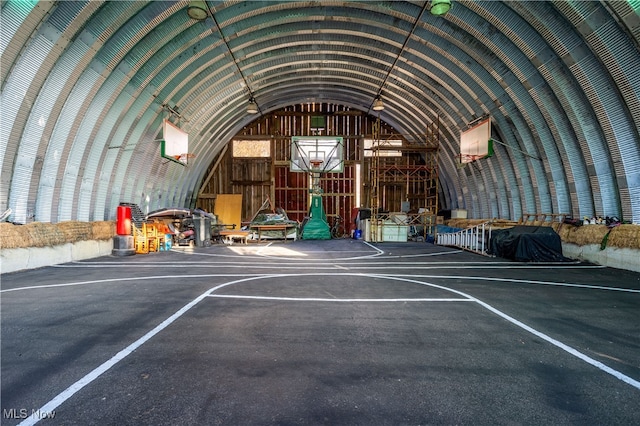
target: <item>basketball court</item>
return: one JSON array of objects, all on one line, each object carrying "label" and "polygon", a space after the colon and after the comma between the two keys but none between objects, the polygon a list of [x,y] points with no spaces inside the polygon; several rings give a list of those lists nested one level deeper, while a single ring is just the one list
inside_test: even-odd
[{"label": "basketball court", "polygon": [[206,424],[639,424],[640,414],[636,408],[640,390],[640,327],[637,314],[640,307],[640,274],[579,263],[538,265],[508,262],[423,243],[372,243],[344,240],[277,242],[177,250],[124,258],[110,257],[5,275],[2,279],[2,392],[3,424],[127,425]]}]

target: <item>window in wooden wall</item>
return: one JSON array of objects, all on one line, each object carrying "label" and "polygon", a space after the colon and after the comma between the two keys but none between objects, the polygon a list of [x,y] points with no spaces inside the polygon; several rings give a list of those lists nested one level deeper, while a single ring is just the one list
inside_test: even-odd
[{"label": "window in wooden wall", "polygon": [[233,140],[233,158],[271,158],[271,142],[269,138],[264,140]]}]

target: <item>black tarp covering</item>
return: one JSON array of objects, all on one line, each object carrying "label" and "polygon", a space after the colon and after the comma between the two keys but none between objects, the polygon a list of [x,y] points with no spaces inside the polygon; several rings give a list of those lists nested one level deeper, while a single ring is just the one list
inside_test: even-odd
[{"label": "black tarp covering", "polygon": [[517,261],[530,262],[557,262],[571,260],[562,256],[562,248],[560,236],[550,227],[546,226],[516,226],[511,228],[493,231],[490,242],[490,254],[506,258]]}]

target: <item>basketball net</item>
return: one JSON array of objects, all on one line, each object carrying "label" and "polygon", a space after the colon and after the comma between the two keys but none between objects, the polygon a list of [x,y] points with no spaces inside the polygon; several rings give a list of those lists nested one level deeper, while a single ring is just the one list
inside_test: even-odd
[{"label": "basketball net", "polygon": [[309,162],[310,166],[310,170],[312,178],[312,188],[311,192],[314,194],[321,194],[322,192],[320,185],[320,174],[322,171],[321,167],[324,160],[320,159],[310,159]]},{"label": "basketball net", "polygon": [[469,163],[471,163],[480,159],[484,157],[480,155],[466,154],[462,154],[462,152],[459,156],[459,161],[460,163],[465,165]]},{"label": "basketball net", "polygon": [[321,170],[321,166],[324,161],[322,160],[316,159],[312,159],[310,160],[311,170],[313,172],[320,172]]},{"label": "basketball net", "polygon": [[175,155],[174,158],[179,162],[184,163],[182,164],[187,164],[189,159],[194,158],[195,158],[195,154],[189,153],[182,153],[184,154]]}]

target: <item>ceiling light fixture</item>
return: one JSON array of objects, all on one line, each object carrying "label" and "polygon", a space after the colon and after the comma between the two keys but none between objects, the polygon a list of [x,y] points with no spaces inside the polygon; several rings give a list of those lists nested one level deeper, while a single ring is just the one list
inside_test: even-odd
[{"label": "ceiling light fixture", "polygon": [[241,60],[237,58],[229,43],[227,36],[224,34],[216,16],[216,13],[207,7],[206,6],[206,0],[200,2],[194,1],[189,3],[203,3],[207,9],[208,15],[216,27],[211,29],[218,31],[225,45],[231,59],[237,70],[238,75],[242,78],[241,84],[243,83],[242,87],[246,88],[249,96],[249,102],[247,105],[246,114],[254,114],[261,113],[260,109],[253,95],[249,82],[244,74],[240,65]]},{"label": "ceiling light fixture", "polygon": [[380,111],[384,110],[384,105],[382,100],[380,96],[378,96],[374,101],[372,109],[375,111]]},{"label": "ceiling light fixture", "polygon": [[405,51],[409,42],[413,37],[414,34],[426,11],[428,11],[434,2],[443,1],[443,0],[431,0],[431,2],[425,1],[420,12],[417,17],[416,17],[410,32],[406,37],[401,48],[397,54],[392,64],[388,69],[385,77],[377,91],[377,95],[373,103],[369,106],[369,110],[380,111],[384,109],[384,105],[381,99],[381,94],[385,88],[386,85],[400,58]]},{"label": "ceiling light fixture", "polygon": [[187,9],[187,13],[190,18],[197,20],[203,20],[207,18],[208,14],[208,8],[204,0],[191,0]]},{"label": "ceiling light fixture", "polygon": [[254,98],[252,97],[251,97],[248,104],[246,112],[249,114],[254,114],[258,113],[258,108],[257,103],[256,103]]},{"label": "ceiling light fixture", "polygon": [[432,0],[431,2],[431,6],[430,11],[432,15],[441,16],[441,15],[445,15],[450,9],[452,5],[450,0]]}]

